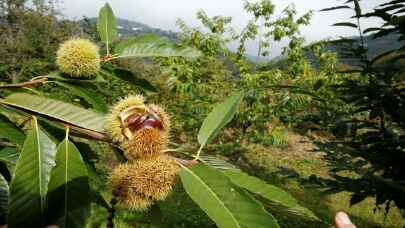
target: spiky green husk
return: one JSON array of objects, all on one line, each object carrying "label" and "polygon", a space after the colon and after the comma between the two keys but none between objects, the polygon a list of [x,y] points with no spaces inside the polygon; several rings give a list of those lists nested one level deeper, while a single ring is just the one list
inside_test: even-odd
[{"label": "spiky green husk", "polygon": [[152,205],[153,201],[145,196],[141,195],[134,191],[134,190],[131,186],[131,182],[129,178],[131,177],[130,173],[134,170],[131,164],[122,164],[115,168],[109,178],[109,187],[118,202],[118,206],[123,208],[140,211],[143,211],[147,209]]},{"label": "spiky green husk", "polygon": [[131,183],[132,188],[134,188],[136,192],[140,193],[154,200],[164,200],[169,194],[172,190],[179,168],[173,159],[163,155],[164,156],[159,156],[152,159],[138,160],[133,163],[134,171],[130,177]]},{"label": "spiky green husk", "polygon": [[100,57],[98,51],[98,47],[92,42],[86,39],[75,38],[67,41],[61,44],[57,52],[56,64],[63,73],[67,76],[73,78],[91,78],[95,76],[100,69]]},{"label": "spiky green husk", "polygon": [[124,151],[126,157],[130,160],[142,159],[147,158],[152,158],[159,155],[163,154],[168,147],[168,143],[169,141],[168,136],[166,131],[161,130],[153,128],[146,129],[142,129],[138,131],[134,134],[133,138],[125,141],[121,144]]},{"label": "spiky green husk", "polygon": [[179,168],[175,161],[166,156],[160,156],[149,159],[137,160],[131,163],[121,165],[114,169],[112,174],[109,179],[109,185],[114,194],[117,198],[120,206],[136,210],[146,210],[154,201],[163,200],[171,193]]}]

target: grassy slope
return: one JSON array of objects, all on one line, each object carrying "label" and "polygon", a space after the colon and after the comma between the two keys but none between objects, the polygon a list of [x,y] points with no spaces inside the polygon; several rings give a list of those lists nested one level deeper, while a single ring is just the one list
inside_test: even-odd
[{"label": "grassy slope", "polygon": [[[328,165],[324,158],[325,153],[316,146],[310,138],[294,133],[289,133],[289,140],[290,146],[283,149],[272,148],[270,147],[266,148],[260,145],[249,145],[242,156],[249,167],[251,173],[260,177],[283,188],[298,198],[299,202],[303,205],[311,209],[321,218],[326,221],[333,221],[334,214],[338,211],[346,211],[358,227],[405,227],[405,219],[401,217],[398,208],[392,208],[386,218],[383,210],[377,210],[374,212],[375,199],[369,198],[360,203],[350,207],[350,199],[351,195],[348,191],[330,195],[321,194],[321,190],[310,186],[304,187],[297,181],[301,178],[306,178],[311,175],[315,175],[328,178]],[[278,216],[283,227],[315,227],[301,221]],[[326,142],[326,138],[317,136],[314,140]]]}]

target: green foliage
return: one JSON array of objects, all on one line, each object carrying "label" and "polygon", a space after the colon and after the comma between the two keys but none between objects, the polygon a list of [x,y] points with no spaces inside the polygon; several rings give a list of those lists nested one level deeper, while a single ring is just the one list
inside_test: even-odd
[{"label": "green foliage", "polygon": [[8,216],[8,223],[10,227],[19,227],[30,226],[39,227],[44,225],[45,223],[44,219],[46,215],[48,182],[50,178],[51,169],[55,165],[54,158],[56,151],[56,145],[38,125],[36,118],[33,118],[32,123],[32,128],[27,136],[14,172],[14,177],[10,185],[9,207]]},{"label": "green foliage", "polygon": [[257,132],[257,135],[254,137],[258,139],[259,143],[260,142],[264,145],[266,145],[278,147],[284,147],[288,145],[288,134],[286,129],[281,127],[275,126],[268,130],[268,133],[264,132]]},{"label": "green foliage", "polygon": [[243,188],[256,195],[264,198],[269,201],[271,201],[270,206],[271,208],[272,203],[278,205],[282,207],[289,213],[297,214],[305,216],[314,219],[319,219],[311,211],[306,208],[299,205],[296,199],[282,189],[272,185],[266,183],[258,178],[248,175],[238,170],[227,170],[229,171],[224,171],[225,175],[235,184]]},{"label": "green foliage", "polygon": [[159,207],[162,212],[162,222],[164,226],[171,227],[188,227],[192,228],[207,227],[216,227],[215,223],[212,221],[188,195],[185,191],[181,183],[180,183],[175,186],[172,194],[163,202],[159,203]]},{"label": "green foliage", "polygon": [[239,93],[232,96],[226,100],[222,103],[218,104],[205,119],[200,129],[198,136],[198,141],[202,147],[209,143],[227,123],[230,122],[234,115],[237,110],[239,104],[243,98],[243,93]]},{"label": "green foliage", "polygon": [[15,93],[0,101],[0,103],[6,104],[21,109],[38,113],[54,119],[69,123],[73,123],[75,125],[86,129],[90,129],[99,132],[104,132],[104,125],[105,117],[104,115],[87,110],[74,105],[51,99],[37,96],[20,93]]},{"label": "green foliage", "polygon": [[100,9],[97,24],[97,30],[101,39],[106,45],[107,53],[109,53],[109,49],[112,42],[118,37],[117,28],[117,22],[113,12],[109,4],[107,3]]},{"label": "green foliage", "polygon": [[[3,13],[0,17],[2,22],[0,25],[0,43],[1,47],[0,52],[1,56],[0,63],[1,80],[5,82],[19,82],[44,73],[51,69],[54,69],[54,65],[55,53],[60,43],[74,35],[78,32],[78,26],[74,22],[58,19],[54,10],[55,5],[54,1],[42,2],[41,10],[37,10],[33,9],[35,4],[17,4],[12,1],[6,1],[14,6],[2,8]],[[2,16],[9,15],[9,17]]]},{"label": "green foliage", "polygon": [[7,164],[11,165],[15,165],[17,160],[18,160],[19,154],[19,153],[16,148],[11,147],[7,147],[1,150],[0,151],[0,161],[1,161]]},{"label": "green foliage", "polygon": [[[334,25],[353,27],[359,31],[360,41],[347,49],[346,56],[352,56],[359,60],[361,64],[354,70],[345,71],[349,74],[340,84],[335,85],[337,94],[346,104],[351,105],[354,109],[342,116],[335,125],[336,129],[351,129],[350,132],[335,131],[339,137],[350,137],[346,146],[350,148],[349,157],[360,159],[362,161],[342,167],[334,164],[340,170],[348,170],[359,175],[355,178],[346,178],[336,173],[336,181],[325,181],[329,187],[335,191],[350,190],[353,194],[350,204],[356,204],[371,196],[375,197],[377,206],[394,202],[401,209],[405,208],[405,203],[402,196],[404,192],[404,170],[400,164],[405,163],[404,150],[404,114],[403,107],[405,103],[405,99],[401,85],[403,81],[403,70],[395,68],[394,63],[404,57],[400,55],[403,49],[389,50],[373,58],[369,58],[367,46],[363,33],[377,31],[371,36],[375,39],[397,32],[400,34],[399,40],[403,40],[404,34],[400,20],[400,9],[404,10],[404,5],[397,5],[395,0],[377,5],[371,12],[363,13],[358,0],[345,2],[346,7],[352,5],[354,10],[354,18],[358,19],[356,24],[343,22]],[[385,21],[381,28],[368,28],[363,31],[361,29],[360,18],[366,19],[370,17],[377,17]],[[398,56],[393,61],[382,64],[381,60],[390,56]],[[386,207],[387,212],[390,207]],[[394,9],[399,11],[390,11]]]},{"label": "green foliage", "polygon": [[179,56],[189,58],[193,58],[197,57],[201,54],[194,49],[186,46],[181,46],[170,41],[168,39],[151,34],[147,34],[140,36],[122,41],[115,48],[115,53],[118,58],[125,58],[148,57],[166,57]]},{"label": "green foliage", "polygon": [[211,219],[215,221],[218,227],[279,227],[277,223],[273,217],[265,211],[263,207],[245,192],[235,188],[233,186],[226,176],[213,168],[201,165],[196,165],[190,169],[185,167],[184,166],[180,174],[185,190],[190,196],[207,214]]},{"label": "green foliage", "polygon": [[88,183],[88,174],[86,166],[77,148],[68,138],[68,130],[64,141],[60,143],[57,150],[55,159],[56,165],[52,170],[49,183],[49,195],[48,197],[50,210],[48,215],[48,219],[51,224],[57,224],[61,227],[83,227],[87,218],[90,204],[90,195]]},{"label": "green foliage", "polygon": [[[322,223],[316,215],[285,191],[256,177],[247,175],[237,168],[242,162],[240,154],[253,143],[259,144],[263,154],[267,154],[269,149],[284,151],[280,148],[290,148],[288,128],[310,122],[315,128],[353,134],[344,136],[356,155],[364,159],[350,167],[364,175],[353,179],[336,173],[330,180],[314,179],[321,182],[322,187],[333,185],[355,193],[351,203],[356,203],[368,196],[375,195],[377,204],[394,201],[401,209],[404,201],[399,198],[403,192],[403,111],[403,80],[400,72],[380,68],[380,61],[402,62],[402,50],[391,51],[367,60],[365,44],[352,46],[349,50],[363,62],[362,69],[348,69],[343,77],[339,74],[336,54],[324,51],[325,43],[317,43],[303,48],[304,40],[299,32],[301,27],[309,24],[312,12],[299,16],[293,5],[288,6],[278,16],[271,0],[261,0],[257,2],[245,2],[245,10],[252,18],[240,32],[231,27],[232,18],[221,16],[210,17],[203,11],[198,12],[197,17],[205,28],[189,28],[184,21],[178,21],[181,31],[178,43],[150,34],[128,38],[117,42],[117,20],[108,3],[100,10],[97,26],[98,34],[105,46],[101,51],[101,69],[95,78],[88,80],[74,80],[61,77],[59,72],[47,73],[53,66],[54,44],[50,47],[43,45],[40,34],[33,33],[28,46],[48,48],[41,51],[17,52],[31,61],[39,56],[42,61],[38,71],[28,65],[0,60],[0,71],[8,73],[13,82],[19,82],[18,73],[29,78],[34,75],[45,74],[25,83],[1,85],[0,148],[0,171],[8,181],[11,177],[10,194],[6,190],[6,181],[0,179],[0,210],[6,198],[10,196],[9,215],[9,226],[37,226],[57,224],[63,227],[84,227],[89,216],[89,203],[93,203],[91,222],[86,226],[110,224],[128,226],[156,226],[162,218],[172,220],[169,226],[199,226],[238,227],[278,227],[291,217]],[[169,218],[172,214],[181,217],[176,209],[182,205],[177,198],[168,212],[156,206],[149,212],[136,213],[115,209],[115,197],[106,188],[106,179],[111,169],[120,162],[120,150],[104,133],[105,114],[107,107],[119,98],[134,93],[148,94],[148,102],[163,104],[172,116],[172,148],[166,148],[182,167],[180,178],[190,203],[178,211],[185,211],[184,218]],[[354,18],[381,17],[387,22],[381,29],[371,28],[365,30],[379,37],[394,31],[401,31],[401,17],[389,11],[403,9],[393,2],[382,5],[370,13],[362,13],[360,3],[356,0],[322,11],[328,11],[352,8],[355,13]],[[289,42],[283,51],[285,59],[276,63],[254,64],[247,60],[245,47],[248,41],[260,40],[257,56],[267,56],[271,44],[286,38]],[[37,115],[48,134],[35,122],[33,127],[26,123],[32,115]],[[343,22],[334,25],[360,29],[361,25]],[[239,45],[236,53],[229,50],[228,45],[233,42]],[[72,131],[70,139],[67,131],[64,138],[62,124]],[[47,18],[52,21],[56,18],[34,14],[41,20]],[[282,163],[270,163],[274,171]],[[57,35],[58,43],[68,35]],[[56,151],[55,147],[57,140],[63,140]],[[311,159],[303,159],[301,163],[312,163]],[[199,156],[204,146],[207,154]],[[202,211],[212,220],[208,222]],[[26,88],[27,84],[39,88]],[[291,224],[304,224],[294,220]],[[196,156],[190,155],[199,148]],[[3,106],[11,109],[3,112]],[[184,160],[193,156],[195,160]],[[117,157],[111,156],[114,150]]]}]

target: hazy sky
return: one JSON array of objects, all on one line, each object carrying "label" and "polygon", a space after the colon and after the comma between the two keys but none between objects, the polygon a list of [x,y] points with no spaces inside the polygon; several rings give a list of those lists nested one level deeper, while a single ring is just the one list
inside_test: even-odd
[{"label": "hazy sky", "polygon": [[[198,10],[202,9],[210,16],[220,15],[233,17],[233,26],[238,29],[242,28],[250,18],[243,10],[243,0],[65,0],[61,4],[60,8],[66,17],[74,19],[80,19],[84,16],[93,17],[97,16],[99,8],[103,6],[105,2],[109,2],[113,9],[116,16],[144,23],[154,27],[168,30],[177,31],[176,21],[179,17],[192,26],[200,26],[195,15]],[[356,35],[354,30],[342,27],[331,27],[330,25],[337,22],[348,21],[353,12],[345,9],[337,11],[325,12],[315,12],[321,9],[338,5],[343,1],[329,0],[273,0],[278,13],[289,4],[294,3],[299,13],[302,14],[309,10],[315,10],[311,25],[300,30],[308,42],[310,42],[326,38],[335,38],[339,36],[352,35]],[[284,41],[280,44],[273,44],[271,51],[271,56],[276,56],[280,54],[280,47],[286,43]],[[363,2],[363,9],[369,9],[383,0],[368,0]],[[253,42],[248,47],[249,54],[255,54],[257,47],[257,42]],[[363,27],[367,27],[379,22],[372,22],[364,23]]]}]

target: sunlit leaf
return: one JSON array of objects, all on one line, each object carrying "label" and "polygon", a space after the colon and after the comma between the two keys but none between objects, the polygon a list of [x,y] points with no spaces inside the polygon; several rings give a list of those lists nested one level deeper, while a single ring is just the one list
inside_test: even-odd
[{"label": "sunlit leaf", "polygon": [[226,124],[230,122],[237,110],[238,105],[242,101],[243,97],[243,93],[238,93],[226,99],[223,103],[217,104],[211,112],[205,119],[199,131],[198,136],[198,140],[201,145],[205,145],[217,135],[221,128],[223,128]]},{"label": "sunlit leaf", "polygon": [[203,163],[211,166],[215,168],[225,170],[231,169],[235,169],[237,168],[233,165],[221,159],[214,156],[206,155],[201,155],[199,158],[199,160]]},{"label": "sunlit leaf", "polygon": [[243,188],[268,200],[271,201],[279,206],[283,207],[287,210],[292,213],[301,215],[313,219],[318,219],[313,212],[306,208],[299,205],[296,199],[284,190],[273,185],[268,184],[258,178],[249,175],[238,170],[227,170],[223,172],[232,182],[238,186]]},{"label": "sunlit leaf", "polygon": [[220,171],[205,165],[198,164],[191,168],[183,167],[180,176],[184,187],[187,193],[216,224],[220,228],[228,228],[232,227],[241,228],[264,228],[279,227],[273,216],[264,210],[263,206],[243,190],[238,188],[230,182],[228,178]]},{"label": "sunlit leaf", "polygon": [[53,209],[48,212],[49,223],[57,224],[61,227],[76,227],[80,228],[85,226],[85,220],[88,213],[90,200],[90,194],[88,182],[88,173],[84,162],[80,153],[74,144],[69,141],[68,134],[66,134],[66,138],[59,144],[56,155],[56,165],[52,170],[49,185],[49,207]]},{"label": "sunlit leaf", "polygon": [[101,39],[106,45],[107,49],[109,49],[110,44],[116,39],[118,35],[117,30],[117,22],[113,12],[109,4],[107,3],[100,9],[97,21],[97,30],[99,34]]},{"label": "sunlit leaf", "polygon": [[119,58],[125,58],[148,57],[171,57],[175,56],[182,57],[194,58],[200,56],[200,52],[195,49],[190,47],[184,46],[174,43],[166,38],[161,37],[153,34],[146,34],[131,39],[125,40],[118,44],[115,49],[115,54],[118,54]]},{"label": "sunlit leaf", "polygon": [[0,102],[1,103],[5,104],[28,111],[34,112],[58,120],[83,128],[88,129],[99,132],[104,132],[105,114],[98,113],[67,103],[60,101],[38,96],[20,93],[15,93],[3,99],[1,99]]},{"label": "sunlit leaf", "polygon": [[9,227],[40,227],[44,225],[44,221],[46,210],[46,197],[51,170],[54,165],[54,158],[56,151],[56,144],[48,137],[46,133],[41,130],[35,117],[32,121],[32,128],[29,132],[24,143],[21,154],[16,165],[12,181],[10,185],[10,196],[8,218]]}]

